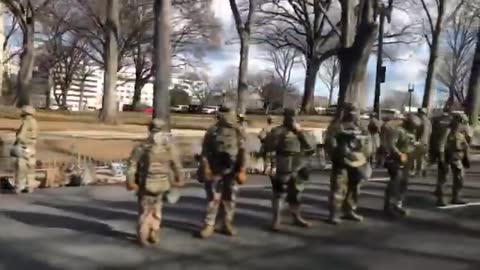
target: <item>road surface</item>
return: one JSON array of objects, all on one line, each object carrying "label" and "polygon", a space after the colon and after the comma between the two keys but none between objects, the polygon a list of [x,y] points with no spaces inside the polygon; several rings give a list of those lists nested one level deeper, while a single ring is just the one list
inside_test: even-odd
[{"label": "road surface", "polygon": [[[287,217],[283,233],[269,233],[271,192],[266,178],[252,176],[249,186],[242,187],[239,198],[236,222],[241,236],[231,239],[219,234],[208,240],[201,240],[193,237],[193,233],[201,226],[205,203],[203,190],[200,185],[194,184],[185,189],[184,195],[178,204],[166,207],[164,214],[165,219],[161,243],[158,247],[142,249],[135,244],[136,203],[134,195],[117,186],[99,186],[38,190],[33,194],[17,196],[0,194],[0,269],[163,269],[262,269],[306,269],[359,270],[367,269],[390,270],[421,269],[480,270],[480,205],[448,209],[433,208],[433,178],[413,181],[406,204],[412,209],[411,216],[403,220],[393,221],[384,218],[381,211],[385,184],[382,180],[384,174],[376,172],[375,179],[380,181],[366,183],[361,197],[360,211],[367,219],[362,225],[348,222],[336,227],[325,223],[327,210],[328,174],[322,173],[313,176],[303,199],[306,216],[314,222],[314,227],[307,230],[292,227]],[[468,174],[464,197],[471,201],[480,201],[480,173]]]}]

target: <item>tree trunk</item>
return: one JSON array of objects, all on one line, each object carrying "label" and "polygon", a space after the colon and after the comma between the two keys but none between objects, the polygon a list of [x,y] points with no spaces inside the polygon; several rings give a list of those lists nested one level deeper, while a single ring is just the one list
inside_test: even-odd
[{"label": "tree trunk", "polygon": [[438,56],[440,37],[442,30],[443,20],[444,16],[445,4],[445,0],[439,0],[439,12],[434,30],[432,34],[432,43],[430,49],[430,56],[428,64],[427,75],[425,83],[424,95],[422,103],[422,107],[430,109],[432,104],[432,93],[434,86],[433,86],[436,70],[436,64]]},{"label": "tree trunk", "polygon": [[248,66],[249,50],[249,46],[250,34],[243,31],[240,36],[241,40],[239,72],[238,79],[238,88],[237,92],[238,98],[237,109],[237,113],[241,114],[245,114],[247,105],[248,95],[248,87],[247,80]]},{"label": "tree trunk", "polygon": [[329,91],[328,104],[327,106],[330,107],[332,104],[333,95],[334,87],[333,89],[333,84],[331,84],[330,87]]},{"label": "tree trunk", "polygon": [[301,110],[302,113],[311,113],[314,108],[314,101],[315,89],[317,74],[319,70],[320,66],[319,62],[315,60],[307,59],[307,63],[305,76],[304,87],[304,93],[302,101]]},{"label": "tree trunk", "polygon": [[53,72],[53,68],[49,68],[48,71],[48,77],[47,81],[48,81],[46,97],[46,108],[49,109],[50,109],[51,105],[51,99],[52,91],[55,91],[54,87],[55,87],[54,83]]},{"label": "tree trunk", "polygon": [[27,23],[25,31],[23,34],[23,38],[22,51],[20,58],[20,69],[18,73],[17,80],[17,107],[21,107],[25,105],[30,105],[30,100],[31,82],[33,69],[34,59],[34,46],[33,42],[34,36],[34,23],[32,18],[31,20],[27,19]]},{"label": "tree trunk", "polygon": [[[340,68],[339,85],[338,108],[337,112],[340,112],[345,102],[351,102],[361,106],[364,105],[366,94],[365,83],[368,60],[375,40],[375,35],[377,27],[373,17],[374,6],[373,1],[366,1],[362,2],[364,6],[360,7],[360,12],[354,10],[357,8],[353,0],[345,0],[341,2],[342,6],[342,35],[341,40],[342,48],[339,54]],[[356,19],[355,12],[360,16]]]},{"label": "tree trunk", "polygon": [[478,124],[478,118],[480,111],[480,96],[479,98],[480,90],[480,26],[477,30],[477,41],[473,64],[472,65],[468,91],[466,100],[467,104],[467,112],[469,116],[469,121],[472,126],[476,127]]},{"label": "tree trunk", "polygon": [[105,28],[106,41],[105,50],[105,65],[106,67],[104,77],[104,90],[102,104],[102,108],[100,114],[100,120],[107,124],[116,124],[117,104],[116,88],[117,84],[118,56],[118,42],[117,38],[119,34],[119,4],[120,0],[107,0],[107,16]]},{"label": "tree trunk", "polygon": [[154,101],[153,99],[154,110],[153,117],[164,120],[166,124],[163,129],[165,131],[170,131],[170,100],[169,91],[171,72],[171,53],[170,34],[171,30],[170,25],[170,20],[171,0],[155,0],[154,7],[155,18],[154,23],[154,46],[153,65],[155,66],[154,75]]},{"label": "tree trunk", "polygon": [[142,90],[145,85],[147,81],[145,80],[140,79],[136,78],[135,80],[134,87],[134,92],[132,102],[132,110],[135,111],[139,108],[139,106],[141,103],[141,98]]},{"label": "tree trunk", "polygon": [[79,103],[78,105],[79,111],[83,111],[85,106],[84,105],[84,96],[85,84],[86,76],[85,76],[81,78],[80,87],[79,87],[80,92]]},{"label": "tree trunk", "polygon": [[[3,17],[4,9],[4,4],[0,2],[0,46],[3,45],[3,44],[5,40],[4,21],[4,15]],[[0,50],[0,97],[2,96],[3,92],[3,85],[4,71],[4,67],[3,63],[4,59],[4,51],[1,47]]]}]

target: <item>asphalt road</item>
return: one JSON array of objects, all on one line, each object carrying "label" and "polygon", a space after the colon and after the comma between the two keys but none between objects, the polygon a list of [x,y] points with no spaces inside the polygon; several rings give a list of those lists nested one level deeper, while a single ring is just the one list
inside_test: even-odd
[{"label": "asphalt road", "polygon": [[[328,186],[328,174],[315,174],[307,189],[304,198],[306,216],[314,222],[314,227],[307,230],[292,227],[287,217],[284,231],[280,233],[269,232],[271,191],[266,185],[267,179],[253,176],[249,185],[242,188],[240,193],[236,221],[241,236],[232,239],[218,234],[208,240],[200,240],[192,236],[202,223],[205,202],[203,189],[198,185],[193,185],[185,189],[184,195],[178,204],[166,207],[164,213],[165,220],[161,243],[158,247],[142,249],[135,244],[136,203],[133,194],[126,192],[123,187],[107,186],[38,190],[34,194],[17,196],[0,194],[0,269],[169,269],[276,269],[304,269],[361,270],[365,269],[392,270],[421,269],[480,270],[480,206],[475,205],[450,209],[438,209],[433,206],[433,178],[413,181],[406,204],[413,210],[410,217],[396,221],[385,219],[381,213],[385,183],[381,181],[364,184],[359,211],[366,216],[366,221],[361,224],[346,222],[338,227],[325,223]],[[471,201],[480,201],[480,173],[468,174],[464,196]],[[377,173],[375,178],[384,176]]]}]

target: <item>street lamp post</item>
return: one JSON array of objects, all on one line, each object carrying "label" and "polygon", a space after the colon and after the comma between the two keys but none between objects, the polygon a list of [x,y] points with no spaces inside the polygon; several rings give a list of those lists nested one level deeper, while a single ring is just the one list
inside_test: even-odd
[{"label": "street lamp post", "polygon": [[411,105],[412,101],[412,95],[414,91],[414,84],[410,84],[408,85],[409,101],[409,113],[413,112],[412,111]]}]

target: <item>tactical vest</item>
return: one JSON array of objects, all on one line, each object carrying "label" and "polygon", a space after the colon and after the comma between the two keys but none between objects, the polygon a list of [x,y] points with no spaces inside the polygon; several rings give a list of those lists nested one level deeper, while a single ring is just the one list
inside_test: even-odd
[{"label": "tactical vest", "polygon": [[281,137],[278,142],[277,149],[276,151],[281,155],[293,155],[301,153],[302,148],[300,140],[299,140],[297,135],[291,131],[285,131],[281,136]]},{"label": "tactical vest", "polygon": [[413,153],[415,150],[416,135],[408,132],[404,129],[400,129],[399,132],[400,132],[396,147],[403,153]]},{"label": "tactical vest", "polygon": [[291,173],[303,165],[304,158],[301,154],[302,148],[301,143],[296,134],[289,130],[284,129],[279,135],[278,142],[276,146],[276,169],[277,173],[282,174],[287,174]]},{"label": "tactical vest", "polygon": [[239,151],[238,144],[239,140],[240,132],[236,127],[230,127],[218,126],[213,135],[211,149],[212,154],[208,161],[212,162],[211,166],[213,170],[219,170],[232,169],[237,159]]},{"label": "tactical vest", "polygon": [[456,132],[448,135],[446,144],[445,149],[447,154],[451,159],[456,160],[461,160],[463,159],[465,150],[467,150],[467,142],[465,136],[465,135],[460,132]]},{"label": "tactical vest", "polygon": [[170,153],[167,145],[150,145],[145,148],[141,159],[139,163],[139,167],[137,171],[137,179],[139,179],[140,185],[145,191],[154,195],[158,195],[169,190],[171,181],[173,176],[170,165]]}]

